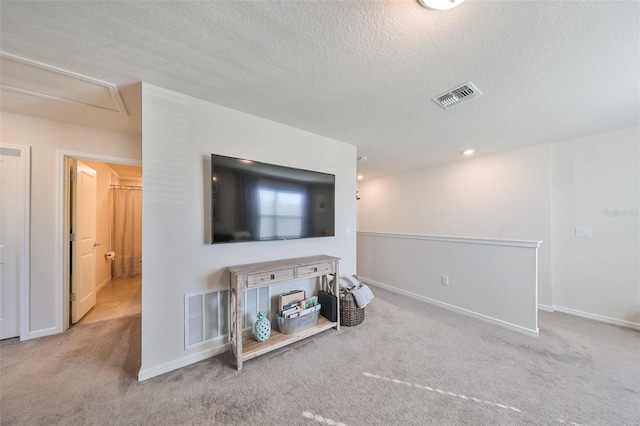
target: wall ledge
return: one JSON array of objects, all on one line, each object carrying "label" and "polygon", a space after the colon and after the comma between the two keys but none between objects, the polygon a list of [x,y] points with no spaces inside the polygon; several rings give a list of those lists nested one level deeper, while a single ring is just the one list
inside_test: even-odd
[{"label": "wall ledge", "polygon": [[456,243],[473,244],[490,245],[516,247],[529,248],[539,248],[543,241],[531,240],[519,240],[497,239],[470,237],[438,236],[436,235],[411,234],[397,233],[390,233],[366,231],[357,231],[358,236],[368,236],[390,238],[422,240],[446,242]]},{"label": "wall ledge", "polygon": [[481,314],[462,308],[442,302],[385,284],[361,276],[357,276],[364,282],[377,287],[382,288],[394,293],[402,295],[446,309],[461,314],[495,325],[532,337],[539,337],[539,328],[533,329],[529,329],[524,327]]}]

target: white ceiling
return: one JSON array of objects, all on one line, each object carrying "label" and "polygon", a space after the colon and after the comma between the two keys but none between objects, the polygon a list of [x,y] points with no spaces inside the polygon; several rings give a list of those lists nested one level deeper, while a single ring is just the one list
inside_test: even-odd
[{"label": "white ceiling", "polygon": [[[291,1],[119,2],[0,2],[0,51],[128,88],[140,80],[359,146],[358,155],[368,157],[368,161],[359,163],[360,172],[368,178],[460,159],[460,151],[471,146],[481,155],[534,144],[563,140],[640,124],[640,1],[466,1],[456,9],[444,12],[424,9],[414,0]],[[438,106],[430,99],[469,80],[476,84],[484,95],[447,111]],[[139,100],[122,94],[130,116],[128,125],[110,115],[100,124],[95,118],[87,123],[139,133]],[[12,111],[16,102],[2,90],[2,110]],[[33,115],[46,115],[46,107],[31,105]],[[77,113],[55,119],[78,121]],[[18,113],[29,113],[23,103]]]}]

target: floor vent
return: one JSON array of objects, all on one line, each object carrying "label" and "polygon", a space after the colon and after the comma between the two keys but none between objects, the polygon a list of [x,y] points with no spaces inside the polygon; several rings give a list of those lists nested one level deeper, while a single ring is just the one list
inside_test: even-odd
[{"label": "floor vent", "polygon": [[452,108],[462,103],[482,95],[482,92],[470,81],[432,99],[437,104],[446,109]]}]

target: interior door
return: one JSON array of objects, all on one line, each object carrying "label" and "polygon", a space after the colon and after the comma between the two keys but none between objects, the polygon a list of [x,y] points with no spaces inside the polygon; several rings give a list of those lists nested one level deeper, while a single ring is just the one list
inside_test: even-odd
[{"label": "interior door", "polygon": [[97,172],[77,159],[72,161],[72,210],[71,217],[72,227],[71,248],[72,252],[71,283],[71,322],[75,324],[96,304],[96,252],[95,247],[99,245],[96,241],[96,210]]},{"label": "interior door", "polygon": [[24,184],[23,179],[25,166],[21,150],[7,147],[0,147],[0,270],[0,339],[4,339],[19,336],[19,303],[20,271],[24,221]]}]

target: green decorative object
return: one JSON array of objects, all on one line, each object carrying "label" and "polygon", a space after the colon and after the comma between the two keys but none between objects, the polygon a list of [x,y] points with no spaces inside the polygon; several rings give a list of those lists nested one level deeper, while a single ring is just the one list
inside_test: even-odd
[{"label": "green decorative object", "polygon": [[262,342],[266,341],[270,337],[271,331],[271,324],[269,320],[268,320],[264,311],[259,311],[256,323],[254,324],[253,333],[254,337],[258,342]]}]

